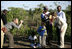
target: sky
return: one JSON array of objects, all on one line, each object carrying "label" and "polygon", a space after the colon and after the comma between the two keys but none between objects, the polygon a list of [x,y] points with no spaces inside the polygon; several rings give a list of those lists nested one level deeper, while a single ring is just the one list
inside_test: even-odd
[{"label": "sky", "polygon": [[[5,1],[1,1],[1,10],[6,9],[8,10],[8,7],[16,7],[23,8],[27,10],[31,9],[29,8],[33,9],[39,7],[37,5],[41,4],[42,3],[50,9],[56,9],[56,5],[55,7],[54,2],[58,3],[59,6],[60,4],[62,7],[62,9],[64,9],[69,5],[71,5],[71,1]],[[49,6],[52,5],[52,7]],[[59,3],[57,2],[61,2]],[[64,4],[63,5],[63,3],[64,3]],[[23,5],[24,5],[24,6],[23,7]]]}]

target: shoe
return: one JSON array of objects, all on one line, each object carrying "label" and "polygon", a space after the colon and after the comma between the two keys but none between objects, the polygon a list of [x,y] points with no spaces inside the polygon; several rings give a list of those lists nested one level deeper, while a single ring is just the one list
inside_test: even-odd
[{"label": "shoe", "polygon": [[60,48],[64,48],[64,46],[60,46]]},{"label": "shoe", "polygon": [[38,49],[39,48],[42,48],[40,44],[37,44]]},{"label": "shoe", "polygon": [[60,48],[64,48],[64,46],[57,46]]},{"label": "shoe", "polygon": [[36,48],[36,46],[33,46],[33,48]]},{"label": "shoe", "polygon": [[44,46],[47,47],[47,45]]}]

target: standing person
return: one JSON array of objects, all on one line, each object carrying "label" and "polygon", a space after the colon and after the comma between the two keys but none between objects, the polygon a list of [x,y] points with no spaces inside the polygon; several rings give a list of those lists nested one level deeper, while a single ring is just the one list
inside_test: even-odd
[{"label": "standing person", "polygon": [[42,22],[46,22],[46,21],[48,18],[48,16],[50,12],[49,12],[47,7],[45,6],[43,9],[43,13],[41,14],[41,18]]},{"label": "standing person", "polygon": [[[62,18],[63,20],[66,24],[67,26],[66,19],[65,13],[61,10],[61,6],[58,6],[57,9],[57,16]],[[61,47],[64,47],[64,37],[65,33],[63,31],[63,36],[62,34],[58,34],[59,38],[63,37],[61,38],[63,39],[58,39],[58,40],[59,44],[58,42],[59,46],[61,44],[60,48]],[[57,28],[58,32],[62,33],[60,31],[62,30],[59,28]],[[67,28],[67,27],[68,26],[64,27]],[[66,31],[65,30],[65,32],[66,32]]]},{"label": "standing person", "polygon": [[52,31],[53,22],[53,18],[51,12],[50,15],[47,17],[49,17],[47,21],[46,22],[47,34],[48,32],[47,39],[47,44],[50,45],[51,45],[52,40],[53,36],[52,32],[53,30]]},{"label": "standing person", "polygon": [[2,29],[3,25],[3,22],[1,18],[1,48],[3,48],[4,37],[4,33]]},{"label": "standing person", "polygon": [[9,38],[9,48],[14,48],[14,43],[13,36],[10,31],[12,29],[14,28],[12,27],[15,27],[19,29],[21,26],[23,22],[21,19],[19,27],[17,24],[18,24],[18,19],[16,18],[12,21],[14,22],[7,23],[3,28],[7,29],[4,31],[5,35]]},{"label": "standing person", "polygon": [[[7,13],[7,10],[5,9],[2,11],[1,18],[3,22],[3,25],[7,24],[7,15],[6,17]],[[4,35],[4,44],[6,40],[6,35]]]},{"label": "standing person", "polygon": [[50,43],[52,36],[52,23],[50,19],[49,20],[50,13],[51,12],[49,12],[47,7],[44,7],[43,11],[44,10],[42,14],[41,13],[41,18],[42,22],[45,22],[46,24],[47,35],[48,33],[47,38],[46,40],[48,45],[50,45]]},{"label": "standing person", "polygon": [[64,37],[66,32],[67,26],[67,24],[63,18],[56,15],[56,13],[54,13],[55,19],[55,25],[57,29],[58,40],[59,44],[58,42],[59,48],[64,48]]},{"label": "standing person", "polygon": [[2,20],[4,25],[7,24],[7,16],[6,18],[7,11],[8,10],[4,9],[1,16]]},{"label": "standing person", "polygon": [[45,24],[46,23],[42,22],[40,27],[39,27],[37,32],[39,33],[39,42],[41,46],[42,47],[44,47],[42,48],[46,47],[46,38],[47,34]]}]

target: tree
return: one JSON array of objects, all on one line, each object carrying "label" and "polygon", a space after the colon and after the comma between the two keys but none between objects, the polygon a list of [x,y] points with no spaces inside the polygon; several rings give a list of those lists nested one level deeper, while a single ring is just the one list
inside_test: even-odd
[{"label": "tree", "polygon": [[71,11],[71,5],[67,5],[69,6],[66,8],[66,10]]},{"label": "tree", "polygon": [[38,7],[42,9],[44,6],[44,4],[40,3],[42,4],[37,5]]},{"label": "tree", "polygon": [[29,14],[33,19],[33,13],[32,9],[29,9]]}]

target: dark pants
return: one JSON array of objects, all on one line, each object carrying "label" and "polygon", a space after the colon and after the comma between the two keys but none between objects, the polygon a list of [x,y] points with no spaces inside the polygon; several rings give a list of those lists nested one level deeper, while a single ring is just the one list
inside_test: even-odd
[{"label": "dark pants", "polygon": [[13,36],[10,32],[6,32],[5,34],[9,40],[9,47],[14,47],[14,43]]},{"label": "dark pants", "polygon": [[53,37],[52,32],[52,23],[51,25],[48,21],[48,23],[46,23],[46,29],[48,34],[46,40],[48,45],[49,43],[50,45],[50,43],[52,39],[52,35]]},{"label": "dark pants", "polygon": [[6,43],[7,36],[4,34],[4,43]]},{"label": "dark pants", "polygon": [[57,27],[56,30],[57,36],[58,40],[57,38],[58,42],[57,44],[60,45],[60,30],[62,30]]}]

